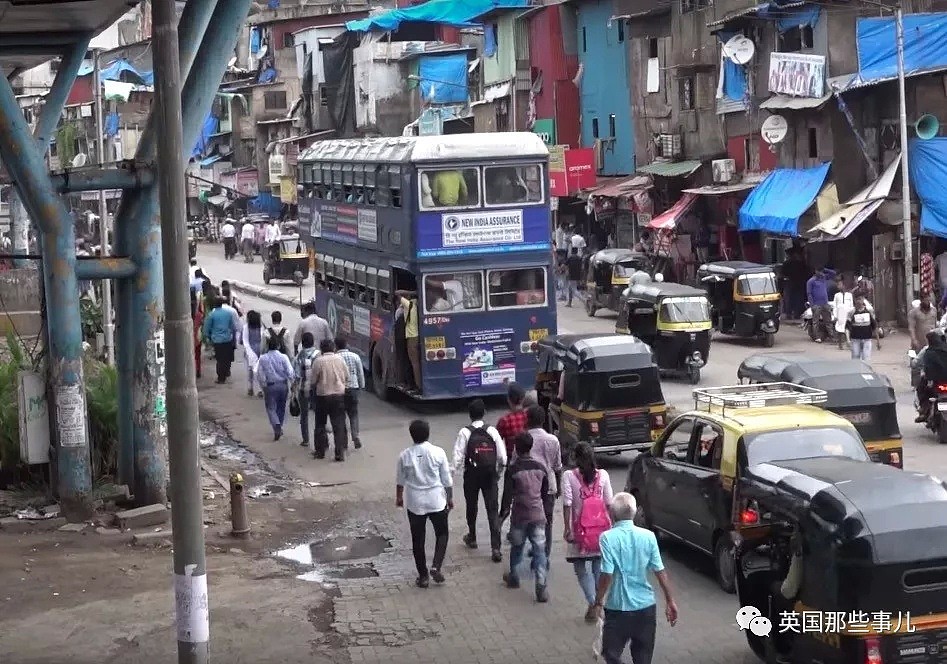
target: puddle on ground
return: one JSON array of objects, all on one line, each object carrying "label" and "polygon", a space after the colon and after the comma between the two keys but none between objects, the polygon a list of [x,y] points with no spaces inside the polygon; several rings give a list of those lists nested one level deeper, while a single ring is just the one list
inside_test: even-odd
[{"label": "puddle on ground", "polygon": [[287,480],[269,466],[266,461],[230,437],[223,428],[211,422],[202,422],[200,430],[200,444],[202,455],[212,461],[212,465],[225,476],[234,471],[238,472],[245,478],[249,494],[251,498],[259,498],[284,492],[288,489]]},{"label": "puddle on ground", "polygon": [[345,565],[347,561],[363,560],[376,557],[390,546],[390,541],[378,535],[369,535],[360,537],[342,536],[305,543],[277,551],[274,555],[302,567],[313,568],[295,577],[302,580],[319,583],[326,583],[333,579],[349,579],[370,578],[378,575],[371,563]]}]

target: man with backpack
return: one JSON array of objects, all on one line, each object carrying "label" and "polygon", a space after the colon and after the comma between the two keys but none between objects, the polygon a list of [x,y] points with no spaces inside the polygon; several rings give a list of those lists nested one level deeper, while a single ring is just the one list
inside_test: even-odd
[{"label": "man with backpack", "polygon": [[319,355],[319,350],[315,347],[313,335],[307,332],[302,335],[302,347],[295,357],[293,365],[296,378],[295,389],[300,409],[299,419],[302,438],[301,446],[308,448],[310,439],[309,422],[309,413],[314,400],[310,395],[308,380],[314,359]]},{"label": "man with backpack", "polygon": [[463,484],[468,532],[463,538],[465,545],[473,550],[477,548],[476,526],[479,498],[482,493],[491,538],[492,560],[497,563],[502,560],[499,517],[498,490],[499,476],[507,461],[505,445],[496,428],[484,424],[485,405],[482,399],[471,400],[468,408],[471,424],[460,429],[454,445],[453,464],[454,474],[463,468]]},{"label": "man with backpack", "polygon": [[285,355],[289,356],[286,339],[287,333],[287,328],[282,325],[282,316],[280,311],[274,311],[271,315],[272,325],[266,329],[265,348],[277,350]]},{"label": "man with backpack", "polygon": [[563,467],[560,442],[556,436],[546,431],[543,427],[546,414],[542,407],[535,405],[529,407],[526,412],[526,427],[533,440],[533,445],[531,455],[546,464],[549,475],[549,491],[544,500],[544,506],[546,517],[546,540],[545,547],[547,562],[551,553],[552,541],[552,530],[555,502],[561,492]]}]

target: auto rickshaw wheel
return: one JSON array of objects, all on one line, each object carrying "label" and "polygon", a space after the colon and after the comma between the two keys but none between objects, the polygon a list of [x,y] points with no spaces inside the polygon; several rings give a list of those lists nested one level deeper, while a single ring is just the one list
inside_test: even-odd
[{"label": "auto rickshaw wheel", "polygon": [[263,272],[263,280],[265,284],[269,285],[271,281],[271,276],[270,272],[267,267],[264,267]]},{"label": "auto rickshaw wheel", "polygon": [[594,294],[590,294],[592,295],[587,295],[585,302],[585,311],[589,317],[595,317],[597,311],[597,307],[594,301]]},{"label": "auto rickshaw wheel", "polygon": [[733,594],[736,592],[736,565],[735,548],[728,534],[726,533],[720,533],[714,545],[714,564],[718,584],[726,593]]},{"label": "auto rickshaw wheel", "polygon": [[765,347],[770,348],[774,347],[775,343],[775,333],[764,333],[763,343]]}]

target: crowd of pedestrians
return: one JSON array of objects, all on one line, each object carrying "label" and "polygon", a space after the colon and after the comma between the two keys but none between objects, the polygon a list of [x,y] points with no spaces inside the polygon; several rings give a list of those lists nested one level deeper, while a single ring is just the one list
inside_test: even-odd
[{"label": "crowd of pedestrians", "polygon": [[[431,441],[428,422],[414,419],[408,427],[412,443],[398,458],[396,472],[396,505],[407,512],[419,589],[447,582],[442,571],[447,551],[455,479],[460,473],[466,506],[466,530],[461,542],[470,549],[478,549],[477,523],[481,498],[490,538],[491,560],[502,563],[502,527],[508,521],[509,563],[501,578],[508,589],[520,588],[525,560],[528,556],[537,603],[550,602],[549,574],[555,503],[561,498],[566,560],[572,563],[581,595],[587,604],[585,621],[601,624],[600,655],[607,664],[619,664],[623,650],[629,648],[635,664],[650,664],[654,652],[657,614],[655,594],[648,575],[654,574],[664,595],[666,620],[675,625],[678,613],[654,533],[632,523],[638,505],[629,493],[614,494],[607,471],[597,467],[593,447],[581,442],[572,452],[574,467],[564,468],[559,439],[544,429],[545,411],[537,405],[527,406],[524,388],[514,383],[508,386],[508,410],[493,427],[486,422],[485,402],[477,398],[469,403],[470,424],[459,429],[451,457]],[[433,558],[428,566],[426,539],[427,521],[431,522],[435,538]]]}]

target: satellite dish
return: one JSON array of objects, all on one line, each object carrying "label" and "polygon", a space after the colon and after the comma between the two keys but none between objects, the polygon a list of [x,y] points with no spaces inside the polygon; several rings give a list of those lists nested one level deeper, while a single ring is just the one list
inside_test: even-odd
[{"label": "satellite dish", "polygon": [[770,145],[777,144],[784,140],[788,132],[788,124],[785,118],[780,115],[773,115],[768,117],[761,126],[761,135],[764,141]]},{"label": "satellite dish", "polygon": [[72,159],[71,164],[73,168],[80,168],[86,165],[88,161],[88,155],[84,153],[79,153]]},{"label": "satellite dish", "polygon": [[736,35],[725,43],[723,47],[723,52],[726,57],[737,64],[744,65],[748,63],[753,57],[755,53],[755,45],[751,40],[742,35]]}]

